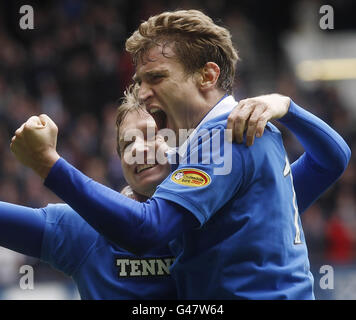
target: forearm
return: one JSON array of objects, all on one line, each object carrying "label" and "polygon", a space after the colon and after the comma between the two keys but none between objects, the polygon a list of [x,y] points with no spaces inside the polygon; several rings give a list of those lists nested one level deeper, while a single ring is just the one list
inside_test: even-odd
[{"label": "forearm", "polygon": [[27,207],[12,204],[4,202],[0,202],[0,246],[2,246],[17,252],[39,258],[41,257],[41,252],[42,242],[45,225],[45,213],[40,209],[34,209]]},{"label": "forearm", "polygon": [[339,175],[337,172],[329,172],[322,168],[310,157],[308,153],[304,153],[302,156],[291,165],[291,169],[293,177],[294,187],[296,194],[297,202],[300,215],[312,204],[335,182]]},{"label": "forearm", "polygon": [[351,153],[350,149],[342,137],[326,123],[309,112],[303,109],[291,101],[289,112],[282,118],[278,121],[292,131],[303,146],[307,154],[322,168],[328,171],[335,171],[341,173],[344,171],[350,158]]},{"label": "forearm", "polygon": [[297,197],[300,212],[302,212],[308,207],[329,187],[330,187],[343,172],[347,166],[351,153],[350,148],[339,134],[324,122],[309,112],[303,109],[291,101],[289,111],[286,116],[278,120],[286,127],[293,132],[305,149],[305,154],[294,163],[292,165],[292,172],[294,180],[294,185]]},{"label": "forearm", "polygon": [[126,249],[137,254],[142,253],[154,247],[166,244],[180,233],[194,225],[194,219],[186,210],[175,204],[161,199],[153,199],[143,203],[130,199],[113,190],[98,183],[89,178],[61,158],[56,163],[45,180],[45,185],[64,201],[68,204],[78,213],[95,229],[109,240]]}]

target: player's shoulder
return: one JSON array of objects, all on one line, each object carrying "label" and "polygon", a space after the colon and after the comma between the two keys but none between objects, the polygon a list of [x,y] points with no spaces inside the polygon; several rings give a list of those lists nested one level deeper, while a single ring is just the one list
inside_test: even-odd
[{"label": "player's shoulder", "polygon": [[45,238],[48,242],[55,241],[65,242],[71,244],[73,250],[81,250],[87,247],[87,244],[93,243],[98,237],[99,233],[93,228],[74,210],[68,204],[49,204],[47,207],[43,208],[46,214]]},{"label": "player's shoulder", "polygon": [[227,125],[227,119],[230,113],[228,112],[223,114],[222,114],[204,123],[200,128],[200,130],[204,130],[203,129],[207,130],[218,129],[222,130],[226,129]]},{"label": "player's shoulder", "polygon": [[280,134],[281,134],[281,133],[277,127],[270,122],[267,122],[266,126],[265,130],[266,129],[271,132],[273,133]]},{"label": "player's shoulder", "polygon": [[[223,132],[227,129],[227,120],[230,113],[231,112],[227,112],[227,113],[222,114],[210,120],[205,123],[200,127],[199,131],[208,131],[210,132],[214,130],[219,130]],[[260,140],[271,139],[269,138],[275,139],[277,135],[278,139],[280,139],[281,135],[281,133],[277,127],[270,122],[267,122],[264,132],[264,134]],[[244,136],[244,143],[240,144],[233,143],[234,148],[241,149],[242,151],[246,148],[240,148],[245,145],[245,134]]]}]

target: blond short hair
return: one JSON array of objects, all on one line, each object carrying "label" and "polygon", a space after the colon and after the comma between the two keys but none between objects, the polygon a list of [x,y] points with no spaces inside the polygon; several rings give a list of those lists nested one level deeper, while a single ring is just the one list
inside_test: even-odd
[{"label": "blond short hair", "polygon": [[116,118],[117,140],[117,151],[119,156],[121,157],[121,154],[119,146],[119,141],[120,127],[123,121],[128,113],[133,111],[140,112],[138,111],[147,112],[144,106],[140,102],[139,98],[138,97],[139,85],[137,84],[132,84],[125,90],[124,95],[122,99],[120,104],[117,109],[116,114]]},{"label": "blond short hair", "polygon": [[164,45],[174,42],[173,50],[179,60],[188,74],[193,74],[203,68],[207,62],[214,62],[220,67],[220,75],[217,84],[219,88],[231,93],[235,74],[236,64],[239,58],[237,52],[232,43],[230,31],[214,23],[212,19],[198,10],[176,10],[178,11],[166,12],[151,17],[146,21],[142,23],[139,27],[126,42],[126,50],[132,55],[135,66],[141,61],[145,53],[150,49],[158,45]]}]

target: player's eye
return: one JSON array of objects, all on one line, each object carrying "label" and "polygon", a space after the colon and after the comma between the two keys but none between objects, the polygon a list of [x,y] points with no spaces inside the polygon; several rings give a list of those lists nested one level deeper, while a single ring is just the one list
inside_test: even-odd
[{"label": "player's eye", "polygon": [[126,149],[135,142],[134,141],[134,140],[130,141],[125,141],[121,146],[121,152],[122,154],[125,150]]},{"label": "player's eye", "polygon": [[155,75],[150,76],[150,77],[149,81],[154,84],[158,83],[162,80],[164,76],[159,74]]}]

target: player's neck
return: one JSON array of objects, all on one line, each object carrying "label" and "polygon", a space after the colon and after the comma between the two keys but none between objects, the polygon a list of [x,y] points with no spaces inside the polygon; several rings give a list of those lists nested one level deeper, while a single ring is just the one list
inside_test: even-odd
[{"label": "player's neck", "polygon": [[204,94],[204,105],[203,103],[200,109],[200,113],[198,117],[196,117],[195,122],[192,127],[192,128],[196,128],[198,125],[202,120],[216,105],[223,97],[226,93],[221,90],[215,89]]},{"label": "player's neck", "polygon": [[135,199],[140,202],[146,202],[153,194],[150,196],[143,195],[138,193],[134,190],[133,189],[134,197]]}]

